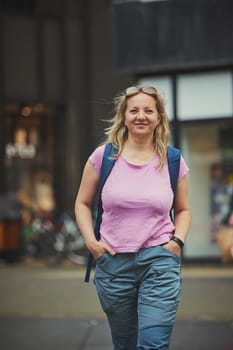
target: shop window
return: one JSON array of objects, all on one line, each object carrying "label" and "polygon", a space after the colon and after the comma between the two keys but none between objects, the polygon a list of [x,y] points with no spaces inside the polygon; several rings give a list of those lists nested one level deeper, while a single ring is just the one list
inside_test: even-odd
[{"label": "shop window", "polygon": [[54,125],[55,109],[49,106],[38,104],[19,105],[15,104],[7,104],[4,109],[5,131],[5,160],[6,182],[6,193],[16,193],[24,204],[29,207],[34,211],[52,211],[55,206],[53,191],[54,153]]},{"label": "shop window", "polygon": [[182,152],[190,168],[189,181],[191,210],[192,216],[192,224],[185,248],[184,255],[189,258],[202,258],[219,257],[219,250],[216,241],[216,234],[223,228],[229,225],[228,219],[233,211],[233,151],[233,121],[223,121],[219,123],[214,123],[213,122],[202,124],[188,125],[182,127],[182,138],[181,142]]},{"label": "shop window", "polygon": [[232,81],[232,72],[215,72],[213,73],[202,73],[181,75],[177,77],[177,115],[180,120],[201,119],[207,119],[226,117],[231,117],[233,113],[233,102],[232,98],[233,94]]}]

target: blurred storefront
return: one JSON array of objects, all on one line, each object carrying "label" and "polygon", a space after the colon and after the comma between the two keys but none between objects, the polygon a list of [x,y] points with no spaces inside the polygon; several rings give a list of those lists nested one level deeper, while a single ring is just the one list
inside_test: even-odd
[{"label": "blurred storefront", "polygon": [[[86,54],[83,30],[86,18],[84,9],[81,2],[69,1],[65,2],[61,0],[44,2],[40,0],[5,1],[0,0],[0,46],[1,50],[0,69],[0,168],[0,195],[11,193],[16,194],[24,204],[37,211],[61,211],[72,208],[79,177],[79,171],[82,161],[87,150],[79,151],[86,138],[88,117],[80,123],[81,116],[86,110],[86,86],[84,82],[86,78],[86,65],[82,64]],[[82,55],[78,54],[81,49]]]},{"label": "blurred storefront", "polygon": [[0,63],[0,252],[9,250],[14,253],[18,251],[22,242],[22,230],[32,216],[41,216],[46,217],[60,214],[67,210],[72,210],[80,178],[80,169],[89,151],[90,143],[83,147],[88,137],[89,119],[87,97],[87,43],[85,30],[87,21],[86,8],[83,1],[67,0],[50,0],[46,2],[42,0],[0,0],[0,48],[1,52]]},{"label": "blurred storefront", "polygon": [[53,122],[56,114],[53,106],[48,106],[40,104],[23,105],[11,104],[5,104],[4,107],[5,153],[4,161],[6,181],[5,185],[8,192],[18,192],[19,197],[27,204],[36,210],[53,211],[55,206],[53,189],[54,169],[54,151],[55,144],[54,140],[55,139]]}]

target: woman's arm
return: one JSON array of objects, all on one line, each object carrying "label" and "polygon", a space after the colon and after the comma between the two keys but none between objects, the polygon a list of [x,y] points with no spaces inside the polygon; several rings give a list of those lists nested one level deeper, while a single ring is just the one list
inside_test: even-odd
[{"label": "woman's arm", "polygon": [[75,214],[77,223],[84,239],[86,245],[88,249],[92,254],[95,259],[98,259],[106,250],[109,254],[114,255],[114,251],[110,247],[103,243],[96,240],[94,232],[93,223],[92,209],[95,199],[98,187],[99,177],[95,169],[89,160],[88,160],[84,168],[80,186],[76,199],[75,204]]},{"label": "woman's arm", "polygon": [[[188,194],[188,176],[186,175],[178,182],[176,191],[174,207],[174,223],[175,227],[174,236],[178,238],[183,242],[185,241],[187,235],[190,228],[191,215],[190,214]],[[165,245],[165,247],[174,253],[178,255],[181,253],[181,248],[176,242],[171,240],[170,242]]]},{"label": "woman's arm", "polygon": [[175,198],[174,209],[174,217],[175,229],[174,236],[178,237],[179,238],[184,242],[190,228],[191,217],[190,212],[188,194],[188,176],[186,175],[178,182],[177,187],[177,189]]}]

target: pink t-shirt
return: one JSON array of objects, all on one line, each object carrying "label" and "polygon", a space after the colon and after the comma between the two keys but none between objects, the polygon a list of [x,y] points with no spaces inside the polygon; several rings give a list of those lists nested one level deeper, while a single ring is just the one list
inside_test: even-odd
[{"label": "pink t-shirt", "polygon": [[[173,193],[171,188],[167,162],[161,170],[156,169],[159,160],[158,156],[148,163],[143,165],[135,165],[131,164],[121,156],[116,161],[112,170],[105,183],[102,193],[103,214],[101,228],[100,227],[101,240],[111,246],[115,252],[136,252],[141,248],[154,246],[162,244],[170,240],[174,230],[174,225],[170,217],[170,210],[173,200]],[[99,175],[104,151],[104,146],[99,146],[91,155],[89,159],[96,170]],[[181,155],[179,176],[178,181],[187,173],[189,169]]]}]

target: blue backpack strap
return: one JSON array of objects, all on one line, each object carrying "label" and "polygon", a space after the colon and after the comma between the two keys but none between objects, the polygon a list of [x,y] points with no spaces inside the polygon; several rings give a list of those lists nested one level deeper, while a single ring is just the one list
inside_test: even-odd
[{"label": "blue backpack strap", "polygon": [[[168,167],[170,179],[171,187],[175,198],[176,191],[179,173],[180,165],[180,156],[181,158],[180,150],[176,148],[169,146],[168,147],[168,151],[167,155]],[[170,215],[172,219],[172,213],[174,205],[174,199],[173,202]]]},{"label": "blue backpack strap", "polygon": [[[112,146],[112,144],[108,143],[105,147],[101,168],[100,175],[98,190],[97,199],[98,197],[97,204],[97,216],[94,230],[96,238],[98,241],[100,238],[100,228],[102,221],[102,216],[103,212],[101,196],[102,190],[107,178],[109,175],[114,165],[116,159],[112,159],[115,153],[116,155],[117,149]],[[87,265],[85,278],[85,282],[89,282],[91,269],[93,262],[93,257],[90,252],[89,255]]]}]

